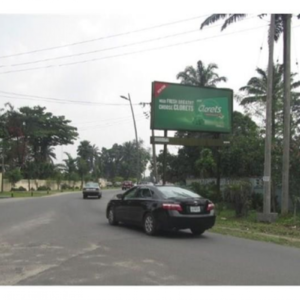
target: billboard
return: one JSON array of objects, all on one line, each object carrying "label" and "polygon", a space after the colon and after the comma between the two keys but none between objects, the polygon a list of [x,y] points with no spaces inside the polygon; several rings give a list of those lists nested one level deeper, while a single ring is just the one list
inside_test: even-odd
[{"label": "billboard", "polygon": [[204,132],[227,133],[231,133],[232,129],[233,94],[231,89],[201,87],[171,83],[161,82],[152,82],[152,89],[151,116],[151,129],[164,130],[174,130],[193,131]]}]

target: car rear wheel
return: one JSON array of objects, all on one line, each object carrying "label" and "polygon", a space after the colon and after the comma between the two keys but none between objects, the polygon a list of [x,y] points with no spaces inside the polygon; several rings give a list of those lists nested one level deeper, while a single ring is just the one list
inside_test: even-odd
[{"label": "car rear wheel", "polygon": [[198,236],[202,235],[202,234],[206,231],[200,228],[192,228],[190,229],[193,235]]},{"label": "car rear wheel", "polygon": [[116,220],[115,213],[113,208],[110,208],[108,214],[108,220],[109,224],[114,226],[117,225],[118,225],[118,221]]},{"label": "car rear wheel", "polygon": [[144,219],[144,230],[147,235],[155,235],[157,232],[157,225],[155,220],[152,214],[147,214]]}]

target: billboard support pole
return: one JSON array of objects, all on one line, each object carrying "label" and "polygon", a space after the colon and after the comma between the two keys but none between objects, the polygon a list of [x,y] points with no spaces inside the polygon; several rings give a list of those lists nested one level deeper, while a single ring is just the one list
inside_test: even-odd
[{"label": "billboard support pole", "polygon": [[[167,184],[166,183],[166,164],[167,148],[167,144],[164,144],[163,162],[163,185]],[[167,137],[167,130],[164,130],[164,137]]]},{"label": "billboard support pole", "polygon": [[[155,183],[159,182],[158,181],[157,165],[156,156],[156,152],[155,143],[152,144],[153,156],[154,173],[155,179]],[[152,136],[154,140],[155,133],[154,135],[154,130],[152,130]]]}]

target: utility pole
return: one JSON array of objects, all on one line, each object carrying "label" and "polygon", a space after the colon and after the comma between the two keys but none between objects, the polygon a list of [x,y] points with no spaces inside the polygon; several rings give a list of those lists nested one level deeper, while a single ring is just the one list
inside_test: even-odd
[{"label": "utility pole", "polygon": [[282,189],[281,214],[287,214],[289,209],[289,165],[290,157],[289,159],[290,143],[290,111],[291,93],[290,91],[291,67],[291,16],[292,15],[288,14],[284,16],[283,22],[283,26],[284,51],[284,123],[283,146],[283,157],[282,180]]},{"label": "utility pole", "polygon": [[264,185],[264,190],[263,213],[258,215],[258,220],[265,222],[272,222],[276,216],[270,212],[271,206],[271,157],[272,135],[272,102],[273,80],[273,61],[274,47],[275,25],[275,15],[271,13],[271,19],[269,35],[269,52],[268,71],[267,94],[266,117],[266,127],[265,144],[264,167],[264,175],[263,179]]},{"label": "utility pole", "polygon": [[140,159],[139,148],[139,143],[138,139],[136,123],[134,113],[132,104],[130,96],[130,94],[128,94],[128,98],[124,96],[119,96],[122,98],[129,101],[130,103],[131,110],[133,119],[135,134],[136,143],[137,155],[137,168],[136,172],[137,176],[137,183],[139,182],[140,176],[140,172],[139,163]]}]

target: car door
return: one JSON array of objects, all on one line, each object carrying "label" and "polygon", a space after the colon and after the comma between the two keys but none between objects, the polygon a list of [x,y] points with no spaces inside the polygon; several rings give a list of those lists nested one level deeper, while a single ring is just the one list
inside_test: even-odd
[{"label": "car door", "polygon": [[138,188],[137,192],[134,198],[129,201],[128,205],[129,217],[132,223],[139,224],[141,224],[143,219],[144,214],[148,211],[150,206],[149,204],[153,201],[153,196],[152,198],[153,193],[151,191],[148,187],[141,187],[139,188]]},{"label": "car door", "polygon": [[118,206],[117,208],[116,206],[116,218],[120,221],[126,222],[130,222],[129,211],[129,205],[131,200],[134,199],[135,195],[137,191],[137,187],[135,187],[124,193],[122,199],[119,201]]}]

